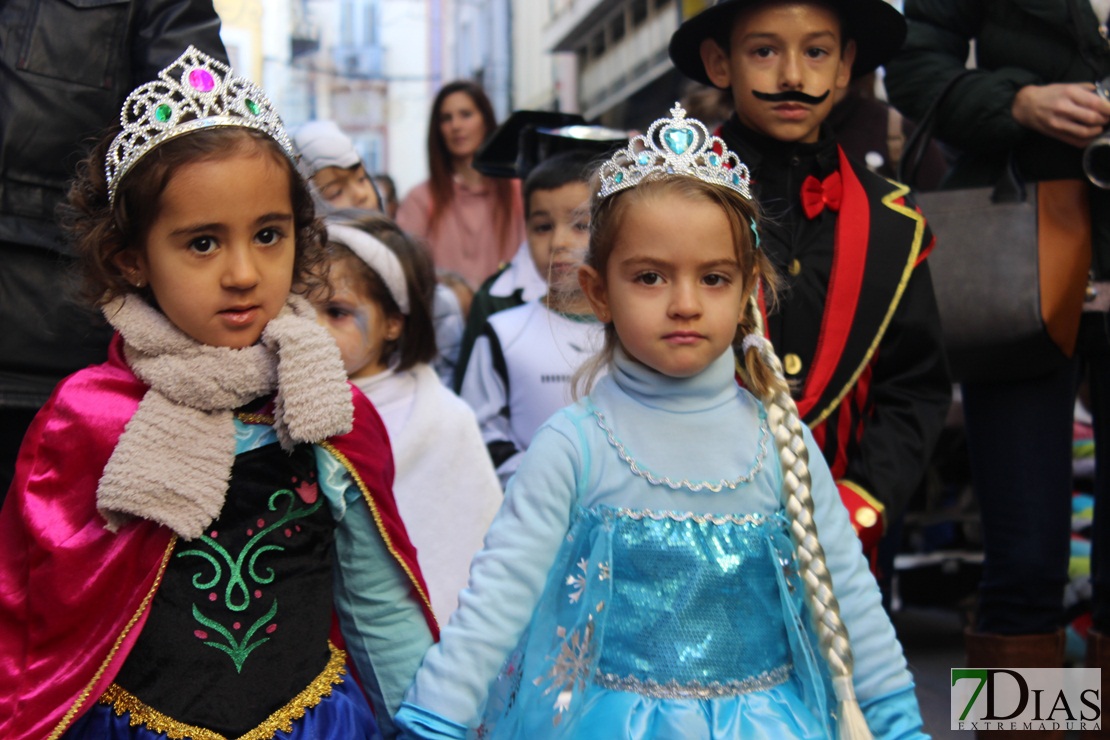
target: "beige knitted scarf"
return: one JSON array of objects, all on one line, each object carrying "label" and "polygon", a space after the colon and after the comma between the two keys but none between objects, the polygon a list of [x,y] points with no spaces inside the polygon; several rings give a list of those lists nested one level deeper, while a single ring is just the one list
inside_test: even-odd
[{"label": "beige knitted scarf", "polygon": [[350,431],[353,421],[353,404],[339,350],[327,332],[315,322],[313,309],[303,297],[291,295],[282,311],[268,323],[258,344],[239,349],[203,345],[176,328],[162,313],[132,293],[107,304],[102,310],[110,324],[123,336],[125,357],[133,373],[149,387],[108,461],[97,489],[97,507],[112,532],[133,516],[160,522],[187,540],[201,535],[222,509],[235,456],[234,410],[257,398],[276,390],[274,428],[283,449],[290,452],[297,443],[314,442]]}]

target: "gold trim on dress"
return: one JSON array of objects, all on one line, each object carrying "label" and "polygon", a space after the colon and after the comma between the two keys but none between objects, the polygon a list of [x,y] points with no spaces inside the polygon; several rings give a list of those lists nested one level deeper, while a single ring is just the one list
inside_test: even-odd
[{"label": "gold trim on dress", "polygon": [[174,549],[177,541],[177,535],[173,534],[166,548],[156,577],[151,587],[115,642],[104,660],[90,681],[74,703],[55,727],[47,740],[57,740],[70,726],[96,684],[100,679],[115,656],[126,637],[148,607],[163,578],[170,556]]},{"label": "gold trim on dress", "polygon": [[261,425],[273,425],[275,421],[274,415],[269,415],[244,412],[237,412],[236,416],[242,423]]},{"label": "gold trim on dress", "polygon": [[[294,721],[303,718],[307,710],[318,705],[325,696],[331,695],[333,686],[343,682],[342,676],[345,672],[346,654],[329,641],[330,657],[324,669],[311,683],[284,706],[269,716],[253,729],[234,740],[270,740],[279,732],[292,732]],[[99,702],[111,707],[117,716],[122,716],[126,712],[130,714],[129,721],[130,726],[140,725],[154,732],[162,733],[172,740],[187,738],[194,740],[231,740],[225,736],[207,729],[180,722],[155,710],[121,687],[113,683],[100,698]]]}]

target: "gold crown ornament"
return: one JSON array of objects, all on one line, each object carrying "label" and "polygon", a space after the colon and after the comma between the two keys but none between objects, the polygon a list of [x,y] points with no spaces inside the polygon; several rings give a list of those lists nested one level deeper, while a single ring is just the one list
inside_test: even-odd
[{"label": "gold crown ornament", "polygon": [[120,180],[147,154],[162,144],[179,136],[205,128],[229,126],[249,128],[263,132],[276,141],[291,161],[296,162],[296,152],[281,120],[263,90],[247,79],[235,76],[228,66],[190,45],[181,56],[160,72],[157,79],[139,86],[125,100],[120,115],[122,130],[113,140],[107,154],[105,166],[110,202],[114,203]]},{"label": "gold crown ornament", "polygon": [[601,185],[597,196],[604,198],[622,190],[633,187],[651,174],[678,174],[692,176],[704,181],[724,186],[739,193],[747,199],[751,198],[749,169],[735,153],[729,151],[721,138],[711,135],[705,125],[697,119],[687,118],[685,109],[677,102],[670,111],[671,117],[656,120],[650,125],[645,134],[632,138],[627,147],[620,150],[599,168]]}]

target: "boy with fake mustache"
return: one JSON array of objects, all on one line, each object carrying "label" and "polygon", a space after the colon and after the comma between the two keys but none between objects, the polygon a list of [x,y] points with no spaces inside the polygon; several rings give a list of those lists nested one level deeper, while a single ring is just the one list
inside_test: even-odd
[{"label": "boy with fake mustache", "polygon": [[834,92],[883,63],[898,50],[907,30],[903,15],[882,0],[721,0],[681,25],[670,40],[669,53],[679,71],[697,81],[732,91],[735,113],[715,132],[751,169],[754,192],[763,212],[762,245],[786,281],[778,307],[765,306],[767,335],[781,354],[802,418],[811,428],[837,480],[842,499],[880,582],[891,573],[897,531],[878,559],[879,543],[886,531],[896,529],[909,500],[920,487],[950,404],[951,386],[941,345],[940,323],[925,258],[934,242],[923,217],[907,197],[908,187],[881,178],[845,155],[823,123],[834,105]]}]

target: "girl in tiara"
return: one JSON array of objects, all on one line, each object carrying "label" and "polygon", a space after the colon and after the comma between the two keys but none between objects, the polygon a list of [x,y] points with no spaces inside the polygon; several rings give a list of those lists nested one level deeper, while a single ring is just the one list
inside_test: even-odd
[{"label": "girl in tiara", "polygon": [[799,420],[780,366],[759,325],[758,295],[773,297],[774,277],[760,249],[746,166],[678,106],[600,168],[593,197],[590,248],[579,278],[597,316],[606,325],[608,371],[582,400],[558,413],[537,433],[471,570],[471,582],[439,643],[430,650],[396,719],[405,737],[464,738],[472,727],[482,738],[730,738],[921,737],[921,719],[905,659],[822,457],[807,455],[813,439]]},{"label": "girl in tiara", "polygon": [[434,612],[444,623],[457,606],[458,593],[466,586],[470,562],[503,498],[500,485],[483,443],[476,418],[465,402],[445,387],[429,363],[436,355],[436,338],[430,314],[437,278],[428,252],[383,215],[364,215],[353,221],[345,221],[341,212],[327,219],[330,299],[316,301],[319,319],[338,343],[350,381],[371,399],[388,430],[396,468],[394,490],[400,514],[416,546]]},{"label": "girl in tiara", "polygon": [[348,385],[338,350],[301,294],[322,282],[322,236],[305,183],[295,172],[291,143],[262,91],[192,46],[156,80],[136,89],[124,103],[121,133],[101,144],[84,164],[69,196],[76,247],[86,261],[89,288],[116,332],[107,363],[82,370],[61,383],[28,432],[0,522],[0,737],[25,738],[373,738],[394,733],[390,719],[436,629],[414,554],[391,498],[392,462],[385,430],[368,400]]}]

